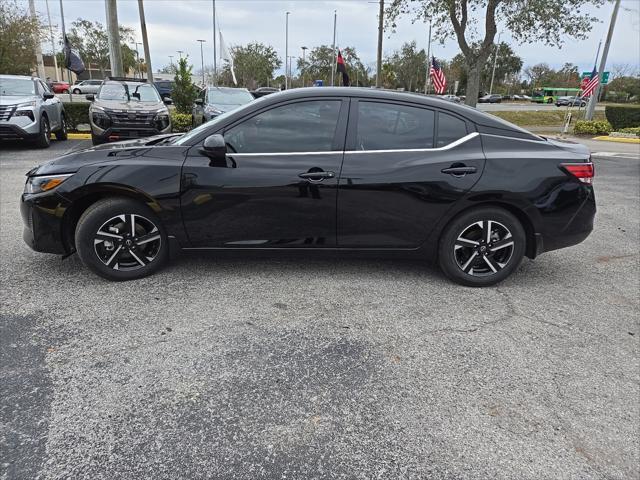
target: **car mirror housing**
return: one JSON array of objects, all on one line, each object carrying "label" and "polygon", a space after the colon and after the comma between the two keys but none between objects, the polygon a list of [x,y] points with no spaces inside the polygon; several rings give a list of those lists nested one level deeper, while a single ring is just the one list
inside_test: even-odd
[{"label": "car mirror housing", "polygon": [[171,105],[173,104],[173,100],[169,97],[165,97],[163,100],[163,103],[166,105]]},{"label": "car mirror housing", "polygon": [[87,100],[93,102],[95,99],[95,95],[93,94],[87,94],[85,97]]},{"label": "car mirror housing", "polygon": [[197,99],[193,102],[197,105],[202,106],[204,103],[202,99]]},{"label": "car mirror housing", "polygon": [[220,134],[215,134],[209,136],[205,138],[203,145],[198,151],[211,159],[212,164],[222,161],[225,161],[226,157],[227,149],[224,137]]},{"label": "car mirror housing", "polygon": [[45,100],[52,99],[56,96],[54,94],[49,92],[45,92],[43,95],[43,97]]}]

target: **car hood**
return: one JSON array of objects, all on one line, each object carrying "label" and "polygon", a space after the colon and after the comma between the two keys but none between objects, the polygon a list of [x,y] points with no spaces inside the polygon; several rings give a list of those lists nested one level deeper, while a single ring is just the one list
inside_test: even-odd
[{"label": "car hood", "polygon": [[135,101],[105,100],[99,100],[94,103],[94,105],[109,109],[116,109],[137,110],[154,111],[165,108],[165,104],[161,101],[157,102],[141,102]]},{"label": "car hood", "polygon": [[[164,140],[174,137],[182,136],[182,134],[171,133],[173,134],[166,134],[99,145],[91,148],[80,150],[58,157],[38,166],[29,171],[26,175],[46,175],[74,173],[84,166],[116,161],[120,162],[125,161],[127,157],[135,159],[136,155],[155,147]],[[116,152],[123,150],[129,150],[120,155]]]},{"label": "car hood", "polygon": [[6,95],[4,96],[0,96],[0,105],[14,105],[20,103],[30,102],[34,100],[35,96],[14,96]]}]

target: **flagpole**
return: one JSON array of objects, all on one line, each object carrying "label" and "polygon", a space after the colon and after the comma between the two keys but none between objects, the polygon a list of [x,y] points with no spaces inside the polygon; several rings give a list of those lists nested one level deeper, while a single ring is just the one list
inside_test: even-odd
[{"label": "flagpole", "polygon": [[429,29],[428,38],[427,61],[427,65],[425,83],[425,92],[424,90],[425,96],[428,92],[428,89],[430,85],[430,70],[431,62],[430,49],[432,29],[432,20],[433,19],[429,18]]},{"label": "flagpole", "polygon": [[213,82],[214,86],[217,86],[217,55],[216,22],[216,9],[215,0],[212,0],[212,11],[213,33]]},{"label": "flagpole", "polygon": [[[53,55],[54,65],[56,72],[56,81],[60,81],[60,73],[58,67],[56,55],[56,51],[53,30],[51,20],[50,11],[49,7],[48,0],[46,0],[46,5],[48,21],[49,25],[50,37],[52,48]],[[71,89],[68,90],[71,92]]]},{"label": "flagpole", "polygon": [[331,86],[334,86],[334,81],[336,61],[337,61],[336,52],[336,34],[337,14],[337,10],[334,10],[334,16],[333,37],[333,41],[332,46],[333,56],[331,68]]},{"label": "flagpole", "polygon": [[[66,47],[67,43],[66,32],[65,26],[63,6],[63,1],[59,0],[60,5],[61,25],[63,37],[63,42]],[[73,101],[71,83],[71,79],[70,72],[67,68],[67,75],[69,86],[69,99],[71,103]]]},{"label": "flagpole", "polygon": [[290,13],[288,10],[285,15],[285,70],[285,90],[289,89],[288,88],[288,20]]},{"label": "flagpole", "polygon": [[620,4],[620,0],[616,0],[611,18],[608,32],[598,72],[598,83],[590,99],[587,109],[585,119],[588,120],[592,120],[595,109],[602,86],[602,77],[606,63],[615,25]]}]

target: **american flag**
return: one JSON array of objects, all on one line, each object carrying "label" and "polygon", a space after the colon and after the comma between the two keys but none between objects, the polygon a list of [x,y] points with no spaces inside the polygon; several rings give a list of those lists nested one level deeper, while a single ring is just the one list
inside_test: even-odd
[{"label": "american flag", "polygon": [[599,77],[597,69],[594,64],[594,68],[590,76],[591,77],[586,77],[583,81],[581,85],[582,91],[582,97],[590,97],[594,92],[598,86],[599,82]]},{"label": "american flag", "polygon": [[444,94],[446,87],[446,79],[444,74],[440,66],[435,57],[432,57],[432,60],[429,74],[434,86],[434,88],[437,94]]}]

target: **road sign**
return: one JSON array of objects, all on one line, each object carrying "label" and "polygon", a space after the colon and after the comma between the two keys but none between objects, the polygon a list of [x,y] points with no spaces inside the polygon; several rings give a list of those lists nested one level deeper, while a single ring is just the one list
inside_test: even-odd
[{"label": "road sign", "polygon": [[[606,71],[604,72],[603,73],[601,79],[601,84],[604,85],[608,84],[609,77],[609,73],[611,72]],[[581,78],[589,77],[591,76],[591,72],[582,72]]]}]

